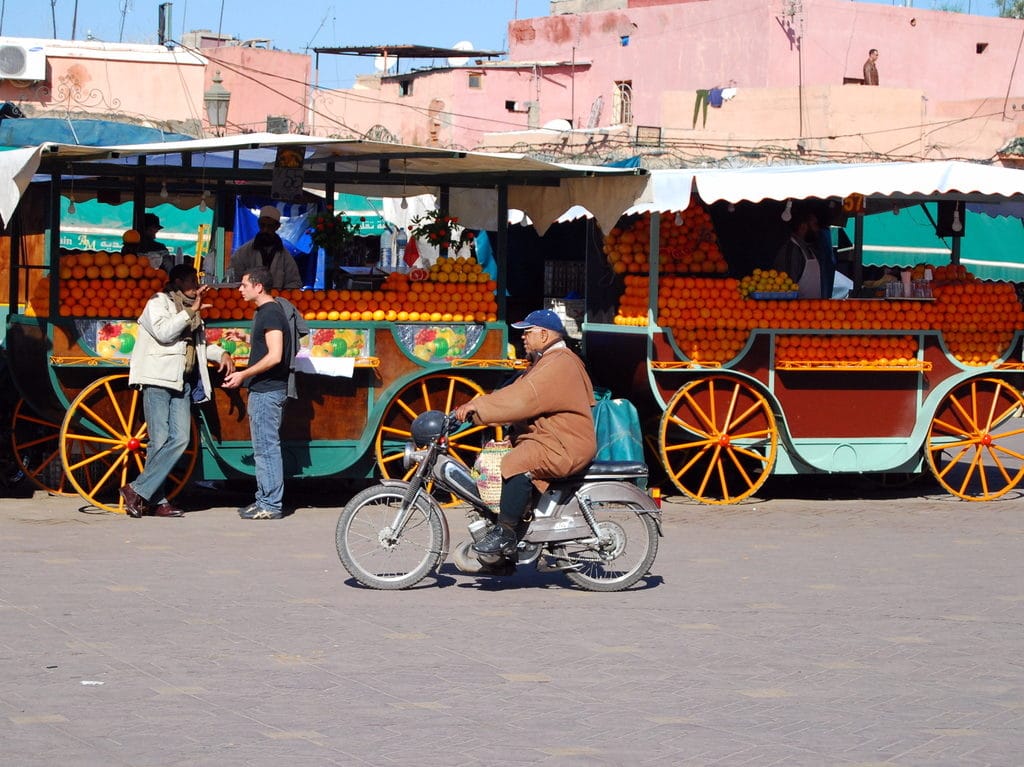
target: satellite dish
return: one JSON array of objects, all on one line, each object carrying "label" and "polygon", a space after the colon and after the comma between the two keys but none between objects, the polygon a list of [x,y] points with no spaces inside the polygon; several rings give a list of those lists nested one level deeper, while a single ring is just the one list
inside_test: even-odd
[{"label": "satellite dish", "polygon": [[[464,40],[455,43],[451,48],[455,50],[466,51],[470,51],[474,50],[474,46],[472,42]],[[448,65],[455,67],[463,66],[468,63],[469,59],[468,57],[449,57],[447,60]]]},{"label": "satellite dish", "polygon": [[566,132],[572,130],[572,125],[567,120],[559,118],[560,119],[555,119],[548,122],[543,125],[543,129],[545,130],[557,132]]},{"label": "satellite dish", "polygon": [[394,69],[394,59],[384,56],[378,56],[374,58],[374,69],[378,72],[385,72]]}]

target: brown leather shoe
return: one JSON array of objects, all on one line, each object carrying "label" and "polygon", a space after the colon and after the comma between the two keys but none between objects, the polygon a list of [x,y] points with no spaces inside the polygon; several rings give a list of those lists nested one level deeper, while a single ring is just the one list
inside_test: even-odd
[{"label": "brown leather shoe", "polygon": [[134,490],[129,483],[119,489],[119,491],[126,513],[133,518],[139,518],[147,514],[148,508],[148,502]]},{"label": "brown leather shoe", "polygon": [[170,501],[164,501],[159,504],[153,509],[152,514],[153,516],[164,517],[182,517],[184,513],[182,510],[171,505]]}]

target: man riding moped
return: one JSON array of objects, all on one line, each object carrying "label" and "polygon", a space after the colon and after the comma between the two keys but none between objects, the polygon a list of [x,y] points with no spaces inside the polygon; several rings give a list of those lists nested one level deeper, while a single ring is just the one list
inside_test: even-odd
[{"label": "man riding moped", "polygon": [[565,343],[566,331],[560,318],[551,310],[537,310],[510,327],[523,330],[524,345],[531,366],[509,385],[457,407],[454,412],[458,419],[486,425],[511,424],[513,448],[501,461],[502,486],[497,524],[472,548],[478,553],[488,555],[500,554],[514,563],[516,547],[523,530],[521,525],[535,486],[540,492],[547,488],[547,480],[565,477],[580,472],[592,462],[597,449],[592,409],[595,403],[593,388],[582,361]]}]

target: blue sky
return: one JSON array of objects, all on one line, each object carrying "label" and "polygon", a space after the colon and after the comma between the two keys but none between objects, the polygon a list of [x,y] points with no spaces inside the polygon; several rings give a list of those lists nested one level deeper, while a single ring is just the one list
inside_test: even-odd
[{"label": "blue sky", "polygon": [[[244,39],[269,38],[275,48],[299,52],[315,47],[412,43],[447,47],[466,39],[480,49],[505,50],[508,20],[548,15],[550,0],[308,0],[272,2],[265,0],[174,0],[172,8],[172,32],[177,39],[184,30],[208,29]],[[56,37],[70,40],[76,7],[75,39],[84,39],[88,33],[103,41],[156,42],[159,0],[69,0],[0,0],[3,36],[53,38],[56,19]],[[372,60],[335,56],[321,56],[319,82],[324,87],[350,87],[356,73],[372,71]],[[949,7],[994,16],[994,0],[914,0],[913,5],[922,8]],[[892,0],[878,0],[893,5]]]}]

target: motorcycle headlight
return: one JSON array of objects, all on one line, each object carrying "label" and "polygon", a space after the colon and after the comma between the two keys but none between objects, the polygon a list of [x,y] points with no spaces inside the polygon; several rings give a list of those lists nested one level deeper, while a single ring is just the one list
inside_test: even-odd
[{"label": "motorcycle headlight", "polygon": [[403,454],[403,466],[405,470],[409,470],[415,465],[422,461],[424,452],[423,450],[418,449],[414,442],[406,442]]}]

